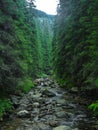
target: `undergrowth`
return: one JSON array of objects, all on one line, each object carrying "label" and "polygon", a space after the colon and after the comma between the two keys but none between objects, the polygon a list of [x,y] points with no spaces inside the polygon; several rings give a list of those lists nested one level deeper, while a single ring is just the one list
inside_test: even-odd
[{"label": "undergrowth", "polygon": [[1,118],[6,111],[10,111],[12,108],[12,104],[10,100],[8,99],[0,99],[0,116]]}]

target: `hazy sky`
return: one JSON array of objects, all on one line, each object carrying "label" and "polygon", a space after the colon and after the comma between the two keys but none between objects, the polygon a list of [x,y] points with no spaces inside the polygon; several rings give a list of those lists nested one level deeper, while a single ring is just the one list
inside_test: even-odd
[{"label": "hazy sky", "polygon": [[49,14],[56,14],[56,9],[58,2],[57,1],[59,0],[34,0],[36,1],[35,4],[37,7],[36,8],[45,12]]}]

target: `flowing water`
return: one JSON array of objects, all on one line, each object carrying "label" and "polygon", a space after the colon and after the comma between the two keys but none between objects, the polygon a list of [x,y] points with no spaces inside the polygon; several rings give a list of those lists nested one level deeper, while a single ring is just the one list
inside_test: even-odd
[{"label": "flowing water", "polygon": [[14,95],[11,96],[11,98],[15,107],[15,108],[11,114],[9,114],[9,116],[2,121],[0,123],[0,130],[94,130],[98,130],[98,123],[96,118],[89,112],[85,103],[81,103],[81,101],[77,95],[77,93],[70,93],[60,88],[59,87],[55,82],[47,78],[48,79],[41,79],[37,81],[37,86],[27,94],[21,94],[20,96]]}]

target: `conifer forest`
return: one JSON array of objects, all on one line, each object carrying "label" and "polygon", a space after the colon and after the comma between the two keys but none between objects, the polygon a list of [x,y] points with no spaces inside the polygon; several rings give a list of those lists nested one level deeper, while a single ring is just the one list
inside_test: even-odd
[{"label": "conifer forest", "polygon": [[98,130],[98,0],[59,0],[57,7],[57,14],[55,15],[48,14],[40,10],[36,9],[35,0],[0,0],[0,130]]}]

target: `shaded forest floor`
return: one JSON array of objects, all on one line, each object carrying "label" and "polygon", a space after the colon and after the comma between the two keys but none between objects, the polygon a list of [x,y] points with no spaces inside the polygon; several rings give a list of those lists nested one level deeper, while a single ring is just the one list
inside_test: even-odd
[{"label": "shaded forest floor", "polygon": [[21,93],[20,95],[11,95],[11,99],[14,105],[14,108],[13,113],[12,111],[5,120],[5,121],[0,122],[0,129],[3,130],[64,130],[98,130],[98,124],[97,120],[91,113],[87,108],[87,101],[82,99],[78,96],[77,91],[74,89],[69,92],[68,91],[61,88],[59,86],[56,82],[48,78],[40,78],[42,79],[38,79],[35,81],[36,85],[28,94]]}]

